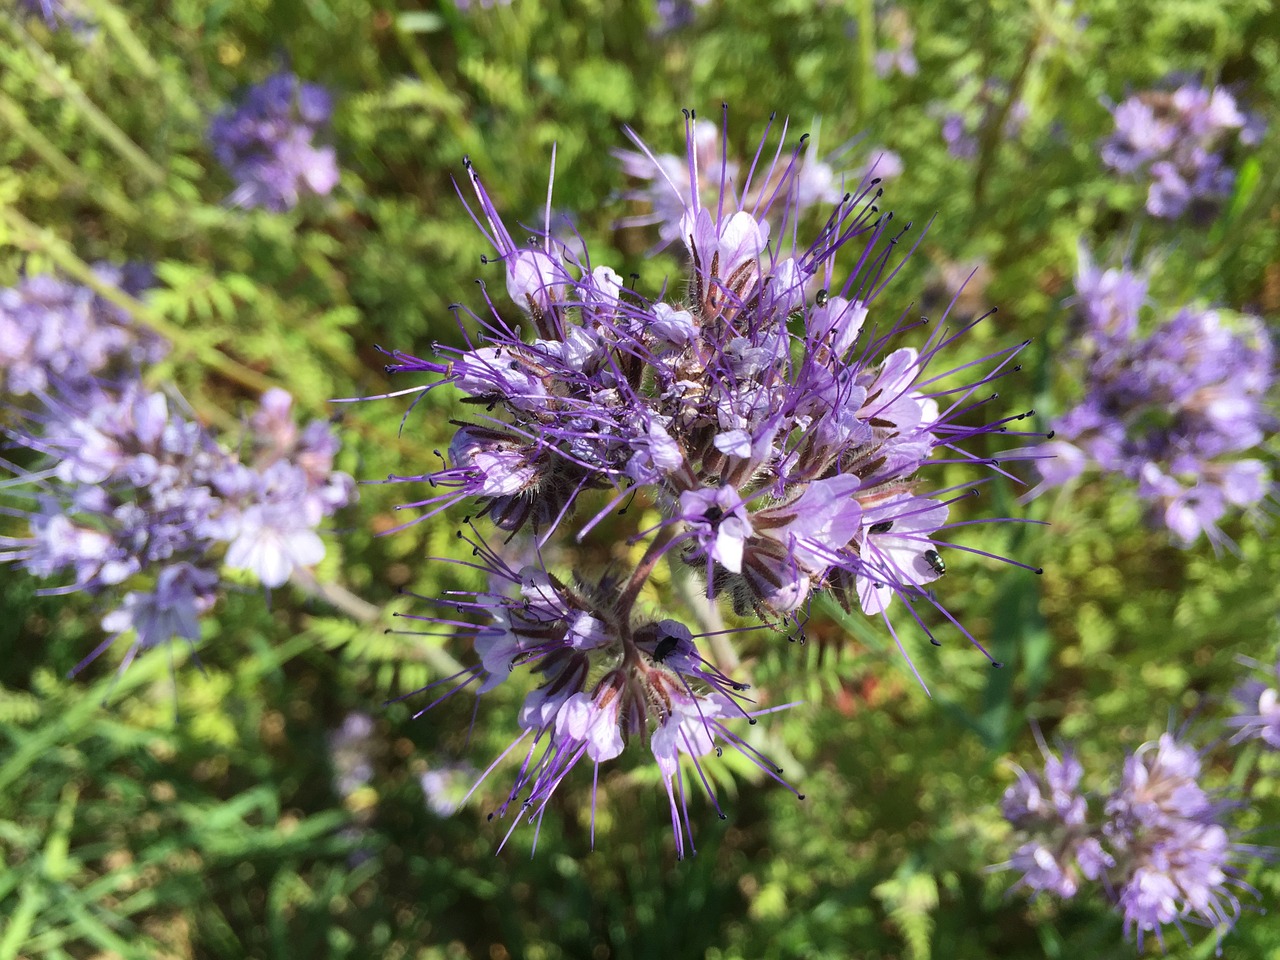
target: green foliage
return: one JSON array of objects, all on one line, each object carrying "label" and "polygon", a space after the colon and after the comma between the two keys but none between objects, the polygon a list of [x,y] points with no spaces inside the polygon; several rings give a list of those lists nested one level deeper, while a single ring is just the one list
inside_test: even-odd
[{"label": "green foliage", "polygon": [[[1236,548],[1179,550],[1146,526],[1129,488],[1097,480],[1021,507],[1011,484],[954,507],[960,519],[1018,515],[1053,521],[1048,528],[965,527],[965,546],[1045,567],[1043,578],[975,556],[951,557],[940,590],[952,613],[1006,668],[996,672],[950,624],[931,621],[944,645],[934,650],[905,615],[894,622],[932,696],[925,695],[882,622],[819,603],[801,643],[763,629],[734,641],[764,703],[797,705],[752,729],[751,742],[782,761],[807,798],[798,800],[739,760],[707,766],[729,822],[700,800],[691,805],[698,857],[673,863],[666,798],[651,763],[603,770],[596,796],[582,770],[559,793],[538,833],[520,828],[494,857],[511,821],[485,821],[510,782],[501,767],[459,814],[441,819],[424,807],[419,776],[462,757],[482,768],[512,741],[521,691],[500,687],[479,706],[459,696],[414,721],[425,699],[379,705],[455,672],[457,648],[391,616],[456,585],[460,572],[430,559],[455,552],[453,516],[378,538],[407,517],[394,511],[404,489],[371,484],[338,524],[314,596],[286,587],[265,603],[252,588],[223,599],[196,651],[152,651],[117,678],[115,650],[73,682],[63,675],[102,639],[92,599],[36,595],[36,584],[5,571],[0,593],[0,957],[169,957],[818,958],[1133,957],[1115,914],[1097,897],[1059,904],[1006,894],[1011,875],[988,870],[1011,854],[997,804],[1013,763],[1037,762],[1028,722],[1078,743],[1087,769],[1117,770],[1124,751],[1191,717],[1212,731],[1242,670],[1235,656],[1274,657],[1280,556],[1267,529],[1245,519],[1227,529]],[[1001,307],[961,348],[974,358],[1012,340],[1037,339],[1001,401],[1051,418],[1074,399],[1060,366],[1077,244],[1162,265],[1152,296],[1165,305],[1201,300],[1274,318],[1280,306],[1280,14],[1265,0],[904,1],[920,72],[879,78],[872,57],[887,41],[881,7],[866,0],[711,0],[688,27],[662,35],[654,5],[623,0],[531,0],[463,13],[448,0],[83,0],[97,28],[77,35],[0,10],[0,285],[52,268],[84,281],[95,260],[152,262],[160,285],[146,302],[121,304],[175,345],[154,376],[173,381],[202,418],[229,429],[266,386],[285,385],[310,416],[342,416],[343,468],[366,480],[425,470],[459,412],[452,397],[429,394],[401,425],[397,400],[333,407],[327,400],[390,391],[375,344],[421,353],[459,337],[449,305],[480,306],[479,277],[498,300],[504,284],[452,183],[469,155],[511,220],[540,219],[552,146],[558,151],[553,201],[589,243],[593,258],[656,289],[678,266],[674,253],[648,258],[653,236],[612,225],[626,211],[612,149],[629,123],[661,152],[683,145],[682,106],[713,117],[729,102],[733,150],[747,156],[770,113],[791,116],[790,139],[819,121],[824,149],[864,135],[844,158],[853,167],[874,146],[896,150],[906,167],[884,202],[929,233],[885,296],[886,310],[945,308],[943,271],[983,263],[962,307]],[[1111,126],[1106,105],[1172,71],[1221,78],[1270,121],[1265,142],[1242,160],[1235,193],[1212,226],[1166,225],[1142,214],[1142,190],[1103,171],[1096,148]],[[208,118],[240,90],[284,65],[338,93],[334,138],[343,173],[335,195],[281,215],[225,206],[232,185],[205,143]],[[1251,794],[1246,821],[1259,843],[1279,843],[1280,763],[1248,746],[1213,768],[1214,783]],[[375,717],[370,784],[344,799],[336,791],[328,738],[351,710]],[[944,113],[970,113],[986,79],[1000,81],[974,162],[950,157],[938,129]],[[1280,959],[1280,920],[1248,913],[1226,943],[1227,956]],[[1280,901],[1280,874],[1264,866],[1249,877],[1266,905]],[[1192,947],[1171,934],[1171,957],[1207,957],[1214,938]],[[1028,116],[1016,137],[997,135],[1017,98]]]}]

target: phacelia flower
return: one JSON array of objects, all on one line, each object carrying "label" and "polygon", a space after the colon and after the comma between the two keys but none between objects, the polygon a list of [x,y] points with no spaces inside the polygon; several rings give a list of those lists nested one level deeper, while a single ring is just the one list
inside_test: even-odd
[{"label": "phacelia flower", "polygon": [[1135,936],[1139,950],[1146,936],[1153,933],[1163,945],[1163,927],[1172,924],[1185,935],[1185,921],[1216,927],[1220,936],[1237,920],[1242,908],[1238,891],[1251,892],[1239,878],[1241,863],[1261,851],[1234,840],[1226,817],[1234,805],[1210,795],[1200,784],[1202,754],[1167,732],[1157,742],[1145,744],[1125,760],[1118,787],[1105,797],[1080,790],[1085,770],[1069,751],[1059,758],[1040,745],[1046,762],[1043,775],[1019,770],[1016,782],[1006,790],[1001,811],[1018,833],[1020,844],[1004,868],[1020,871],[1019,886],[1070,900],[1089,882],[1109,898],[1123,917],[1125,934]]},{"label": "phacelia flower", "polygon": [[294,208],[304,196],[327,196],[340,180],[334,148],[316,143],[326,135],[333,108],[332,97],[321,85],[303,82],[292,73],[282,72],[249,89],[238,107],[215,117],[208,132],[215,156],[238,184],[227,201],[235,206],[264,208],[278,212]]},{"label": "phacelia flower", "polygon": [[1055,440],[1043,445],[1037,465],[1044,482],[1034,492],[1072,480],[1092,464],[1136,482],[1138,495],[1151,504],[1151,518],[1187,546],[1204,533],[1216,542],[1223,537],[1217,525],[1232,509],[1253,507],[1265,498],[1272,487],[1263,461],[1239,456],[1256,448],[1274,428],[1274,417],[1267,400],[1274,380],[1273,348],[1263,323],[1257,318],[1186,305],[1143,336],[1139,315],[1147,303],[1147,277],[1128,269],[1099,269],[1082,247],[1077,282],[1077,305],[1082,321],[1078,349],[1084,369],[1085,396],[1081,403],[1054,422]]},{"label": "phacelia flower", "polygon": [[[140,366],[158,361],[169,349],[163,339],[135,325],[125,311],[91,289],[43,273],[24,278],[15,287],[0,289],[0,394],[26,396],[52,390],[64,393],[87,389],[99,375],[130,374]],[[150,272],[145,267],[99,264],[93,268],[98,279],[129,295],[138,297],[150,284]]]},{"label": "phacelia flower", "polygon": [[1276,662],[1270,669],[1253,660],[1243,660],[1247,664],[1252,666],[1265,676],[1265,680],[1250,678],[1241,683],[1232,694],[1241,707],[1237,715],[1226,722],[1230,725],[1239,729],[1232,739],[1232,743],[1255,738],[1273,750],[1280,750],[1280,657]]},{"label": "phacelia flower", "polygon": [[1112,109],[1116,130],[1100,147],[1103,164],[1120,174],[1140,176],[1149,181],[1146,208],[1151,215],[1174,220],[1190,210],[1211,210],[1219,199],[1229,195],[1234,185],[1234,172],[1224,157],[1233,144],[1250,145],[1261,140],[1261,121],[1242,112],[1232,94],[1224,87],[1206,88],[1194,83],[1184,83],[1171,90],[1152,90],[1132,95]]},{"label": "phacelia flower", "polygon": [[354,497],[352,478],[332,470],[337,444],[326,423],[318,421],[300,432],[287,421],[291,399],[282,391],[269,391],[251,424],[258,430],[235,452],[221,445],[206,428],[192,420],[179,401],[162,392],[149,391],[136,380],[79,384],[64,394],[40,392],[41,408],[14,411],[17,425],[10,438],[43,458],[5,486],[27,496],[28,534],[0,537],[0,561],[16,562],[35,576],[66,581],[51,592],[80,590],[103,598],[122,597],[118,606],[103,617],[101,626],[112,636],[84,662],[92,660],[124,632],[136,637],[129,656],[177,637],[193,642],[199,638],[199,620],[216,602],[222,565],[250,570],[266,587],[280,587],[295,569],[319,562],[325,550],[314,528]]},{"label": "phacelia flower", "polygon": [[[657,562],[668,556],[703,574],[708,597],[727,596],[739,612],[773,626],[803,620],[808,600],[821,592],[883,617],[897,600],[936,602],[930,587],[946,572],[950,505],[969,491],[929,484],[930,468],[936,463],[988,459],[966,448],[992,435],[1010,436],[1007,418],[983,422],[993,382],[1010,372],[1021,343],[951,371],[945,357],[963,331],[940,326],[913,346],[897,345],[898,336],[919,327],[883,304],[881,293],[899,265],[889,261],[901,233],[878,208],[874,184],[835,196],[816,239],[796,241],[798,211],[820,201],[802,192],[805,141],[788,153],[763,141],[744,178],[692,115],[686,127],[687,160],[658,157],[633,134],[639,152],[624,157],[632,173],[650,169],[669,190],[660,229],[681,242],[688,263],[686,280],[650,295],[625,286],[618,271],[553,242],[550,225],[529,245],[516,244],[473,168],[466,169],[479,206],[474,215],[496,250],[515,313],[490,301],[463,347],[437,345],[431,360],[395,351],[388,371],[433,375],[425,391],[451,384],[486,413],[458,426],[444,464],[392,482],[425,482],[428,495],[412,504],[424,520],[463,502],[509,537],[527,534],[538,551],[555,537],[584,539],[635,499],[655,521],[628,541],[648,544],[632,571],[581,570],[557,579],[538,562],[518,569],[499,558],[473,529],[471,566],[487,570],[501,588],[443,602],[469,616],[467,622],[423,616],[469,637],[479,662],[456,682],[485,692],[525,665],[543,678],[521,712],[523,763],[507,802],[535,821],[573,765],[610,762],[637,741],[646,743],[667,784],[678,853],[690,843],[686,782],[719,742],[746,749],[768,776],[775,768],[739,740],[732,724],[761,712],[742,704],[742,689],[703,658],[683,619],[638,614],[635,604]],[[688,186],[718,184],[710,201]]]}]

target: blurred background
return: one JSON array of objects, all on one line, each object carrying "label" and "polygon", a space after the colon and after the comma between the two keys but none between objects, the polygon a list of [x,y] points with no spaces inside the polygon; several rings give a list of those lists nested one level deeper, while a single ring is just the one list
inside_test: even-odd
[{"label": "blurred background", "polygon": [[[0,958],[820,958],[1129,957],[1138,953],[1103,892],[1029,899],[1003,864],[1018,844],[999,807],[1016,770],[1041,764],[1033,722],[1051,744],[1073,742],[1096,790],[1114,787],[1126,751],[1184,724],[1207,749],[1206,785],[1242,800],[1235,823],[1248,842],[1276,845],[1280,764],[1256,742],[1227,744],[1242,656],[1275,663],[1280,560],[1267,508],[1226,516],[1221,541],[1183,544],[1150,519],[1130,480],[1093,472],[1024,505],[1019,484],[989,484],[964,515],[1049,519],[1050,527],[970,526],[963,544],[1045,569],[1042,575],[952,550],[939,591],[950,612],[1006,666],[999,671],[939,616],[937,649],[903,616],[902,637],[932,696],[923,691],[879,619],[818,605],[803,644],[763,629],[743,636],[737,654],[768,702],[799,704],[762,722],[757,739],[808,797],[802,804],[738,757],[708,764],[729,818],[692,803],[697,856],[676,862],[661,779],[644,758],[603,769],[591,844],[591,774],[581,769],[558,793],[538,833],[520,828],[495,856],[509,821],[485,821],[510,782],[501,769],[459,808],[476,777],[514,739],[522,688],[454,698],[414,720],[427,697],[383,705],[472,661],[464,648],[393,618],[464,582],[449,563],[457,517],[394,531],[411,488],[370,483],[322,525],[325,555],[314,574],[270,592],[246,576],[224,589],[194,643],[143,652],[123,673],[124,639],[71,680],[66,674],[104,640],[102,597],[58,594],[14,564],[0,575]],[[498,297],[503,275],[455,191],[469,156],[508,223],[540,224],[555,146],[554,209],[568,239],[648,290],[681,281],[681,250],[655,251],[657,227],[616,225],[647,212],[615,156],[630,125],[659,153],[684,153],[684,108],[717,122],[727,102],[730,155],[748,164],[771,114],[816,137],[815,155],[856,176],[879,158],[887,208],[929,232],[883,296],[886,310],[938,314],[959,291],[957,318],[1000,308],[958,347],[958,362],[1030,337],[1021,373],[1001,384],[1001,399],[1041,431],[1081,399],[1072,285],[1082,241],[1101,263],[1149,266],[1156,314],[1198,302],[1275,320],[1280,306],[1280,14],[1270,2],[739,0],[489,0],[77,0],[0,0],[0,287],[43,273],[89,284],[91,263],[146,263],[156,275],[150,293],[120,306],[173,345],[146,380],[170,385],[229,447],[264,389],[283,386],[300,417],[332,420],[339,469],[362,481],[430,470],[464,407],[436,390],[405,418],[406,398],[332,405],[412,385],[387,378],[378,346],[428,356],[433,342],[461,343],[450,305],[484,306],[477,277]],[[1099,154],[1126,96],[1184,81],[1225,86],[1257,123],[1258,139],[1222,147],[1236,177],[1211,205],[1171,219],[1147,211],[1148,181],[1110,169]],[[327,90],[333,106],[314,124],[321,168],[296,196],[253,204],[210,124],[282,71]],[[1280,958],[1277,873],[1262,863],[1245,874],[1259,893],[1223,946],[1225,957]],[[1214,934],[1191,927],[1191,945],[1168,929],[1171,957],[1211,956]],[[24,517],[0,515],[0,532],[20,537]]]}]

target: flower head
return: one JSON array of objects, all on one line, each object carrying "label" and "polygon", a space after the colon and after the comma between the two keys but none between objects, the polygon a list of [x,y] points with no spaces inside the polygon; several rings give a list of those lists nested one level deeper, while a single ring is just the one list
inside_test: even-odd
[{"label": "flower head", "polygon": [[[703,573],[708,597],[729,596],[738,612],[774,624],[802,619],[809,598],[826,590],[847,606],[882,616],[898,599],[934,601],[929,585],[943,576],[949,506],[965,493],[929,485],[930,466],[981,437],[1006,433],[1008,420],[982,421],[993,381],[1012,371],[1018,344],[988,356],[979,375],[948,370],[944,357],[961,330],[938,329],[912,346],[898,346],[899,335],[922,326],[889,311],[880,296],[899,264],[890,260],[902,233],[880,209],[874,183],[854,193],[811,191],[805,186],[806,144],[770,150],[766,139],[744,177],[717,145],[723,139],[689,116],[685,160],[656,155],[633,133],[638,152],[621,154],[630,172],[666,190],[660,230],[683,247],[688,282],[648,294],[625,286],[618,272],[556,242],[549,222],[529,244],[517,244],[474,169],[467,167],[478,222],[492,243],[514,311],[491,302],[463,347],[437,345],[433,359],[393,351],[389,372],[431,374],[426,391],[450,384],[486,412],[474,422],[458,424],[445,464],[403,480],[426,482],[431,492],[415,504],[424,519],[463,501],[509,536],[529,534],[536,549],[567,533],[581,540],[636,498],[655,521],[628,541],[648,544],[633,571],[557,579],[537,566],[511,569],[477,538],[467,538],[504,586],[461,605],[487,621],[469,632],[480,660],[462,682],[490,690],[520,664],[544,677],[520,713],[529,752],[504,810],[517,801],[535,819],[573,765],[610,761],[634,741],[646,742],[668,785],[679,852],[688,832],[683,772],[698,769],[715,742],[737,743],[729,723],[747,716],[738,687],[701,658],[681,621],[641,617],[634,606],[656,563],[668,556]],[[797,239],[803,209],[826,206],[825,226],[807,243]]]},{"label": "flower head", "polygon": [[1022,771],[1004,796],[1002,811],[1022,840],[1006,867],[1021,872],[1020,886],[1068,899],[1076,895],[1085,881],[1096,882],[1122,915],[1126,935],[1134,934],[1139,950],[1150,933],[1163,943],[1163,928],[1172,924],[1185,934],[1184,921],[1217,927],[1220,935],[1236,921],[1242,908],[1237,891],[1250,889],[1239,880],[1241,862],[1260,852],[1233,839],[1227,816],[1234,805],[1211,795],[1200,783],[1202,754],[1168,732],[1152,743],[1145,744],[1125,760],[1118,787],[1105,797],[1081,789],[1085,771],[1069,752],[1059,759],[1042,747],[1046,762],[1044,775]]},{"label": "flower head", "polygon": [[1150,502],[1152,520],[1170,530],[1182,544],[1191,544],[1203,533],[1216,541],[1222,538],[1218,525],[1232,507],[1250,507],[1265,499],[1271,485],[1262,461],[1241,455],[1257,447],[1276,422],[1267,400],[1274,378],[1274,353],[1267,331],[1257,318],[1185,305],[1144,335],[1139,328],[1140,311],[1146,304],[1147,276],[1127,269],[1099,270],[1082,248],[1076,299],[1083,323],[1078,349],[1085,368],[1086,395],[1080,404],[1054,422],[1056,440],[1044,447],[1038,465],[1044,482],[1037,490],[1073,479],[1091,463],[1136,482],[1139,496]]},{"label": "flower head", "polygon": [[1104,164],[1121,175],[1144,175],[1149,181],[1146,209],[1153,216],[1174,220],[1190,210],[1209,208],[1232,191],[1235,172],[1225,163],[1224,152],[1234,143],[1256,143],[1261,133],[1260,121],[1242,112],[1232,94],[1224,87],[1207,88],[1193,83],[1184,83],[1172,90],[1151,90],[1132,95],[1112,109],[1116,130],[1100,147]]},{"label": "flower head", "polygon": [[216,117],[210,125],[209,136],[215,155],[238,184],[228,202],[241,207],[261,207],[278,212],[294,208],[304,195],[325,196],[336,186],[339,176],[334,148],[315,143],[326,131],[333,108],[331,95],[321,86],[300,81],[295,75],[283,71],[250,88],[239,106]]}]

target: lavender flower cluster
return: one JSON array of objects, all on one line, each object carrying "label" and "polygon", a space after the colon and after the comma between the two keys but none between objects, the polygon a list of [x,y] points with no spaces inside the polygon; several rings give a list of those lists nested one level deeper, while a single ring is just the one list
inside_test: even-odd
[{"label": "lavender flower cluster", "polygon": [[[475,215],[495,249],[521,320],[514,323],[491,301],[464,349],[437,345],[434,360],[394,351],[388,371],[438,376],[415,394],[450,385],[487,414],[459,426],[441,468],[392,481],[425,481],[434,492],[413,505],[427,518],[467,501],[506,535],[532,535],[532,562],[509,561],[470,525],[459,531],[491,588],[442,598],[450,614],[416,618],[469,639],[480,662],[455,678],[441,700],[472,684],[486,693],[524,667],[541,679],[519,714],[522,763],[499,816],[517,805],[521,815],[539,823],[554,792],[577,763],[612,761],[630,744],[646,744],[665,781],[678,854],[685,854],[693,773],[715,803],[701,759],[728,742],[778,781],[780,770],[732,729],[764,711],[699,650],[698,636],[683,620],[636,608],[642,591],[662,557],[702,573],[708,597],[728,596],[737,612],[776,627],[802,622],[811,598],[825,590],[846,607],[884,616],[896,597],[931,638],[914,602],[940,607],[929,587],[943,575],[949,507],[974,489],[934,487],[924,478],[934,464],[989,460],[964,448],[1020,417],[983,421],[993,381],[1010,372],[1021,343],[951,370],[944,359],[964,330],[936,326],[920,347],[893,346],[899,334],[926,327],[883,308],[879,297],[900,266],[890,261],[901,234],[878,208],[875,185],[837,198],[816,240],[800,247],[790,227],[803,208],[804,144],[770,157],[767,136],[742,183],[724,153],[711,180],[722,190],[710,204],[686,186],[704,183],[708,137],[690,118],[684,176],[664,176],[674,195],[668,214],[691,261],[686,284],[651,297],[626,287],[613,269],[552,245],[549,223],[540,242],[516,244],[473,169],[467,171],[480,208]],[[580,542],[599,526],[612,532],[622,505],[629,516],[651,518],[625,541],[644,552],[632,565],[577,567],[564,577],[547,569],[540,551],[560,531]],[[654,170],[670,166],[631,135]],[[852,259],[852,273],[836,270],[844,256]]]},{"label": "lavender flower cluster", "polygon": [[[91,289],[48,275],[25,277],[16,287],[0,289],[0,394],[23,396],[45,392],[55,386],[62,392],[76,392],[92,385],[96,376],[111,369],[130,369],[160,360],[169,348],[162,338],[134,326],[126,312]],[[93,268],[98,280],[135,297],[151,283],[150,271],[136,264],[122,268],[100,263]]]},{"label": "lavender flower cluster", "polygon": [[1045,762],[1043,773],[1019,769],[1017,779],[1003,794],[1002,813],[1024,840],[1004,867],[1022,873],[1016,886],[1068,900],[1076,896],[1085,882],[1096,884],[1122,914],[1126,936],[1135,933],[1139,950],[1151,932],[1163,947],[1163,929],[1172,923],[1186,937],[1185,922],[1216,926],[1220,938],[1241,914],[1240,892],[1255,893],[1240,878],[1242,864],[1261,851],[1235,840],[1226,819],[1234,804],[1214,797],[1201,786],[1202,754],[1168,732],[1126,757],[1118,787],[1104,798],[1081,789],[1085,769],[1068,749],[1059,758],[1041,744]]},{"label": "lavender flower cluster", "polygon": [[208,132],[215,156],[238,184],[228,199],[233,206],[260,207],[277,212],[293,209],[305,195],[327,196],[340,180],[335,151],[332,146],[319,146],[316,141],[324,135],[333,110],[333,99],[322,86],[302,82],[292,73],[282,72],[249,89],[238,107],[215,117]]},{"label": "lavender flower cluster", "polygon": [[1188,546],[1204,533],[1216,542],[1223,536],[1217,525],[1231,508],[1248,508],[1261,502],[1272,488],[1262,460],[1237,456],[1258,446],[1275,424],[1268,400],[1275,374],[1273,350],[1266,329],[1257,318],[1195,307],[1184,306],[1144,337],[1139,330],[1140,313],[1147,302],[1148,277],[1126,268],[1100,269],[1082,247],[1076,288],[1083,329],[1079,347],[1084,368],[1085,399],[1054,423],[1056,439],[1044,445],[1037,466],[1044,482],[1032,494],[1078,477],[1090,463],[1138,482],[1138,495],[1152,504],[1152,518]]},{"label": "lavender flower cluster", "polygon": [[1261,138],[1261,121],[1242,112],[1231,93],[1223,87],[1205,88],[1195,83],[1184,83],[1172,91],[1152,90],[1132,95],[1112,110],[1117,129],[1101,147],[1101,157],[1106,166],[1119,173],[1143,175],[1150,180],[1145,209],[1155,217],[1175,219],[1194,207],[1202,208],[1229,194],[1234,186],[1234,173],[1222,155],[1234,140],[1243,145],[1256,144]]},{"label": "lavender flower cluster", "polygon": [[36,455],[36,465],[6,464],[16,476],[3,485],[25,497],[25,506],[5,510],[29,522],[27,535],[0,537],[0,561],[15,562],[37,577],[70,580],[52,592],[82,591],[119,600],[101,624],[112,635],[76,669],[91,661],[127,630],[137,634],[129,656],[177,637],[199,639],[199,619],[217,600],[220,566],[249,570],[268,588],[283,585],[295,568],[318,563],[325,549],[314,528],[353,498],[353,480],[331,469],[338,444],[327,423],[318,420],[300,431],[291,419],[291,396],[281,390],[268,390],[250,421],[251,437],[236,452],[225,448],[187,412],[176,395],[150,390],[138,378],[138,365],[165,351],[164,341],[128,326],[125,314],[91,292],[51,277],[34,277],[0,293],[0,342],[7,345],[0,371],[11,398],[6,398],[9,442]]}]

